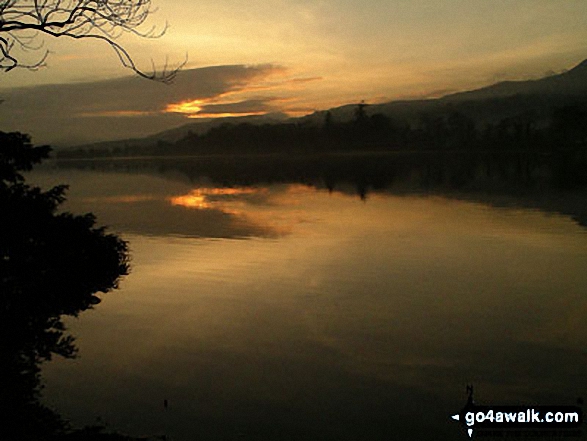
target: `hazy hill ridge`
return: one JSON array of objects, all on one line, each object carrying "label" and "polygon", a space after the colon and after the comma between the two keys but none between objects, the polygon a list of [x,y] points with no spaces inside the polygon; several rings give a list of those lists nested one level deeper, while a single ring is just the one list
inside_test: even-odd
[{"label": "hazy hill ridge", "polygon": [[583,96],[587,95],[587,60],[585,60],[568,71],[543,78],[535,80],[515,81],[507,81],[501,82],[476,90],[451,94],[441,99],[448,101],[488,99],[512,96],[515,95],[531,95],[535,94],[550,95],[566,95]]},{"label": "hazy hill ridge", "polygon": [[[412,129],[422,128],[423,121],[446,121],[450,115],[459,115],[480,130],[509,121],[518,119],[531,120],[533,127],[543,127],[549,125],[556,110],[571,106],[585,106],[587,102],[587,59],[568,71],[536,80],[512,81],[505,81],[475,90],[456,93],[439,98],[418,100],[394,101],[382,104],[368,105],[363,108],[365,116],[370,117],[377,115],[388,118],[395,128],[400,127]],[[77,149],[87,152],[108,151],[125,151],[140,154],[141,149],[151,150],[158,146],[158,152],[164,151],[164,146],[183,142],[182,155],[189,151],[187,137],[198,138],[199,144],[205,143],[200,138],[210,132],[226,131],[226,127],[239,125],[256,126],[259,130],[242,130],[242,136],[258,136],[259,131],[277,131],[269,126],[295,125],[297,127],[323,127],[326,120],[333,124],[342,124],[352,122],[357,115],[358,104],[349,104],[339,107],[319,112],[300,118],[288,118],[280,113],[248,117],[219,118],[192,122],[175,129],[165,131],[145,138],[92,144],[83,146]],[[207,150],[200,145],[196,153],[201,154]],[[211,148],[210,153],[217,153],[219,148]],[[232,132],[232,141],[240,139]]]},{"label": "hazy hill ridge", "polygon": [[[490,120],[495,121],[532,107],[542,108],[556,104],[564,105],[570,102],[587,100],[587,59],[565,72],[534,80],[506,81],[496,83],[479,89],[454,93],[438,98],[393,101],[369,106],[369,113],[381,113],[391,117],[413,121],[418,118],[422,112],[441,112],[448,109],[452,110],[456,109],[468,111],[472,107],[477,109],[475,113],[479,113],[478,118],[483,122]],[[334,118],[343,120],[351,118],[356,104],[350,104],[325,111],[318,112],[305,118],[313,120],[323,120],[325,112],[330,112]]]}]

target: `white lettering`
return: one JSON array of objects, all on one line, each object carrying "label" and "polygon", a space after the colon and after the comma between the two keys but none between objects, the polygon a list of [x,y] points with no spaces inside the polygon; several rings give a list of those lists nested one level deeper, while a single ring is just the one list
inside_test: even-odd
[{"label": "white lettering", "polygon": [[539,417],[539,413],[534,410],[536,409],[532,409],[532,413],[531,420],[533,423],[536,422],[541,422],[540,418]]},{"label": "white lettering", "polygon": [[492,409],[490,409],[485,416],[485,419],[490,421],[493,422],[494,422],[494,414]]},{"label": "white lettering", "polygon": [[565,422],[578,422],[579,420],[579,418],[578,413],[574,412],[576,413],[567,413],[565,416]]},{"label": "white lettering", "polygon": [[466,422],[468,426],[472,426],[474,423],[474,413],[472,412],[467,412],[465,416]]},{"label": "white lettering", "polygon": [[514,413],[507,413],[505,414],[506,420],[506,422],[515,422],[516,420],[516,414]]}]

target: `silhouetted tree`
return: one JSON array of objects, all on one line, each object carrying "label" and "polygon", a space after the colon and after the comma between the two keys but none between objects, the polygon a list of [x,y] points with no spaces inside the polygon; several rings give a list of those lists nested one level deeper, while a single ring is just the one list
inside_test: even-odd
[{"label": "silhouetted tree", "polygon": [[448,139],[449,147],[456,148],[470,148],[471,146],[476,140],[477,135],[474,120],[459,112],[451,112],[446,119],[446,128]]},{"label": "silhouetted tree", "polygon": [[364,100],[357,104],[357,105],[354,111],[354,121],[359,124],[361,124],[367,120],[366,107],[368,106],[365,102]]},{"label": "silhouetted tree", "polygon": [[332,126],[332,115],[331,111],[327,111],[325,114],[323,127],[324,127],[325,130],[329,130]]},{"label": "silhouetted tree", "polygon": [[58,213],[57,209],[64,200],[65,186],[58,186],[45,191],[26,183],[22,172],[28,171],[48,155],[50,147],[34,147],[26,134],[0,132],[0,339],[0,416],[3,422],[0,426],[0,440],[25,440],[50,439],[67,431],[67,426],[60,417],[38,402],[40,387],[40,364],[55,355],[71,358],[76,352],[72,336],[67,333],[61,317],[65,315],[76,315],[100,302],[97,292],[105,293],[117,287],[120,277],[127,274],[129,260],[126,243],[115,235],[107,234],[104,229],[95,227],[95,217],[90,214],[76,216],[69,213]]},{"label": "silhouetted tree", "polygon": [[112,48],[123,65],[143,77],[168,82],[174,78],[180,67],[169,70],[167,64],[160,73],[155,72],[146,73],[138,68],[129,54],[115,39],[123,33],[128,33],[149,38],[156,38],[164,34],[166,27],[157,33],[153,27],[143,31],[146,19],[152,13],[151,0],[2,0],[0,4],[0,68],[6,72],[18,67],[34,69],[44,66],[49,50],[45,51],[43,55],[35,61],[29,62],[19,61],[25,52],[41,50],[44,42],[38,40],[39,34],[55,37],[68,37],[74,39],[91,39],[103,41]]},{"label": "silhouetted tree", "polygon": [[553,138],[564,144],[564,147],[570,147],[576,144],[584,144],[587,140],[587,111],[584,107],[577,105],[571,105],[554,109],[552,119],[551,131]]}]

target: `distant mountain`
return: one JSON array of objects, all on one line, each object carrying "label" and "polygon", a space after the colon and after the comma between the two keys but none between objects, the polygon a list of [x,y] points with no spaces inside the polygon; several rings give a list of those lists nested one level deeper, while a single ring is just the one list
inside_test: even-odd
[{"label": "distant mountain", "polygon": [[[493,122],[525,112],[532,112],[541,114],[555,106],[563,106],[576,101],[587,101],[587,59],[568,71],[536,80],[514,81],[505,81],[475,90],[456,93],[433,99],[395,101],[367,106],[367,114],[381,113],[392,118],[413,123],[417,122],[422,114],[439,114],[447,112],[459,111],[474,119],[478,123]],[[316,112],[304,118],[307,123],[322,123],[328,111],[334,120],[345,121],[352,119],[357,104],[350,104],[328,110]]]},{"label": "distant mountain", "polygon": [[585,60],[575,67],[566,72],[536,80],[518,81],[506,81],[476,90],[452,94],[441,99],[447,101],[482,100],[509,97],[516,95],[554,95],[558,96],[562,95],[573,96],[587,96],[587,60]]},{"label": "distant mountain", "polygon": [[[440,116],[456,112],[464,114],[479,126],[522,115],[532,115],[533,119],[539,122],[549,118],[554,107],[561,107],[578,102],[587,102],[587,59],[568,71],[536,80],[514,81],[505,81],[475,90],[456,93],[432,99],[392,101],[387,103],[370,105],[365,108],[368,115],[383,114],[397,121],[402,121],[413,126],[419,124],[423,115]],[[317,112],[300,118],[288,118],[285,114],[275,113],[258,116],[218,118],[199,120],[144,138],[105,142],[79,146],[85,149],[111,149],[127,147],[149,147],[161,142],[175,143],[190,133],[202,134],[223,124],[232,124],[247,123],[257,125],[282,123],[289,121],[304,125],[322,125],[328,112],[333,121],[345,122],[353,119],[357,104],[348,104],[339,107]]]},{"label": "distant mountain", "polygon": [[175,142],[185,137],[190,132],[197,134],[202,134],[208,131],[212,128],[217,127],[223,124],[235,124],[246,123],[256,125],[278,123],[286,121],[289,117],[283,113],[275,112],[261,115],[234,117],[212,118],[201,119],[194,122],[147,137],[145,140],[159,140],[167,142]]},{"label": "distant mountain", "polygon": [[191,132],[197,134],[202,134],[207,132],[211,129],[226,124],[235,124],[246,123],[255,125],[272,124],[282,122],[289,118],[286,114],[276,112],[263,115],[246,116],[238,117],[208,118],[197,119],[190,123],[143,138],[135,138],[122,140],[108,141],[86,144],[73,147],[73,148],[94,149],[112,149],[126,147],[146,147],[154,145],[159,141],[173,143],[185,137]]}]

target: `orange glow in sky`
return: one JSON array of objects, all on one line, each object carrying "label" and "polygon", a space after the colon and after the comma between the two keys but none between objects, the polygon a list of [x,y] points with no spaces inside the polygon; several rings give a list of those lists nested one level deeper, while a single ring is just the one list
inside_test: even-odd
[{"label": "orange glow in sky", "polygon": [[228,113],[199,113],[186,116],[191,119],[204,118],[216,118],[233,117],[250,116],[263,115],[268,112],[262,111],[257,112],[250,112]]},{"label": "orange glow in sky", "polygon": [[170,113],[180,113],[191,119],[200,118],[217,118],[243,116],[247,116],[262,115],[268,112],[264,110],[254,111],[226,112],[208,112],[205,107],[206,105],[229,104],[238,104],[238,102],[230,101],[224,101],[220,98],[224,95],[207,100],[205,99],[199,99],[184,101],[177,103],[171,103],[166,106],[165,112]]},{"label": "orange glow in sky", "polygon": [[195,114],[201,111],[202,109],[201,105],[204,104],[204,100],[195,99],[197,100],[185,101],[177,103],[168,104],[166,108],[166,112],[178,113],[189,114]]},{"label": "orange glow in sky", "polygon": [[171,204],[175,206],[182,206],[187,208],[198,209],[203,209],[210,208],[210,204],[206,201],[206,197],[195,190],[189,194],[181,196],[173,197],[170,200]]},{"label": "orange glow in sky", "polygon": [[148,32],[152,25],[158,30],[170,24],[169,31],[159,39],[144,39],[130,34],[117,39],[139,69],[148,74],[152,68],[159,72],[180,65],[187,56],[186,64],[169,87],[146,81],[125,68],[107,44],[90,39],[56,39],[42,34],[35,42],[41,49],[18,53],[24,63],[32,64],[43,56],[45,43],[50,51],[47,70],[16,69],[2,75],[0,117],[4,130],[31,132],[36,142],[67,146],[117,139],[140,138],[184,125],[188,118],[216,118],[277,113],[298,116],[362,101],[371,104],[408,99],[422,99],[485,87],[500,81],[531,80],[572,68],[587,58],[586,0],[515,0],[439,0],[366,0],[362,2],[347,0],[300,1],[296,0],[237,2],[230,0],[153,0],[156,11],[138,31]]}]

